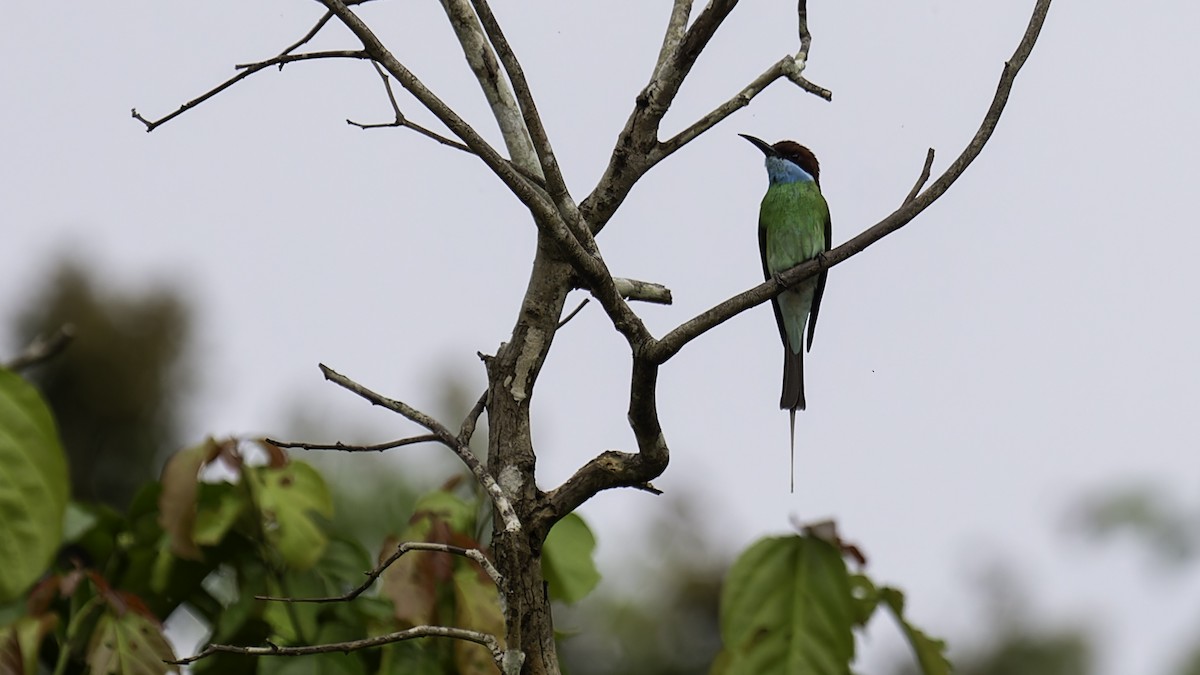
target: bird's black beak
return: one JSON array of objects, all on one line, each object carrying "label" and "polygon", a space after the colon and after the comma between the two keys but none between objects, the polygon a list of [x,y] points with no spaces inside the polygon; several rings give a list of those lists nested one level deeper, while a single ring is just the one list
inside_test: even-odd
[{"label": "bird's black beak", "polygon": [[740,134],[738,135],[750,142],[763,152],[768,157],[774,156],[777,154],[771,145],[764,141],[756,137],[746,134]]}]

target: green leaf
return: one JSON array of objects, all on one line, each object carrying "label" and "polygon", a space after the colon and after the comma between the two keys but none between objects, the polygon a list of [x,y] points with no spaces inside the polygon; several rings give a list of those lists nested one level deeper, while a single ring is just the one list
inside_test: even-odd
[{"label": "green leaf", "polygon": [[126,611],[121,616],[108,612],[102,615],[91,637],[86,656],[91,672],[118,675],[158,675],[178,672],[177,668],[163,662],[176,658],[159,625],[152,620],[134,611]]},{"label": "green leaf", "polygon": [[469,533],[474,530],[475,514],[475,506],[467,502],[453,493],[443,490],[437,490],[419,497],[413,509],[414,514],[410,522],[414,524],[423,519],[433,517],[445,521],[451,532]]},{"label": "green leaf", "polygon": [[14,623],[0,630],[0,673],[9,674],[31,674],[38,673],[38,657],[40,648],[45,636],[51,633],[57,623],[57,616],[49,613],[37,617],[23,616]]},{"label": "green leaf", "polygon": [[221,543],[225,536],[234,526],[248,504],[245,492],[234,485],[227,483],[203,483],[199,489],[195,517],[191,532],[193,541],[200,546],[215,546]]},{"label": "green leaf", "polygon": [[725,650],[714,665],[727,675],[755,674],[760,675],[849,675],[854,653],[855,610],[849,575],[840,553],[826,541],[807,535],[763,539],[756,543],[737,560],[728,574],[721,600],[721,632]]},{"label": "green leaf", "polygon": [[[496,586],[486,574],[475,565],[461,564],[454,574],[454,586],[456,617],[455,625],[495,636],[503,645],[505,622]],[[454,645],[456,672],[462,675],[491,675],[496,672],[496,665],[488,649],[481,645],[464,641],[455,641]]]},{"label": "green leaf", "polygon": [[900,625],[914,652],[923,675],[950,675],[952,668],[945,655],[946,645],[944,641],[929,636],[908,622],[904,615],[905,598],[902,591],[895,588],[885,587],[880,590],[880,600],[889,608]]},{"label": "green leaf", "polygon": [[255,475],[259,481],[257,498],[268,542],[277,549],[288,566],[296,570],[309,570],[321,557],[329,540],[315,516],[332,516],[332,501],[327,485],[316,470],[304,462],[294,461],[280,468],[261,467],[245,475]]},{"label": "green leaf", "polygon": [[57,434],[51,412],[35,389],[13,372],[0,368],[0,603],[17,597],[46,570],[60,545],[69,490],[66,459]]},{"label": "green leaf", "polygon": [[574,603],[586,596],[595,588],[601,577],[594,562],[595,537],[584,520],[572,512],[554,525],[546,539],[542,554],[543,574],[548,583],[551,597],[567,603]]}]

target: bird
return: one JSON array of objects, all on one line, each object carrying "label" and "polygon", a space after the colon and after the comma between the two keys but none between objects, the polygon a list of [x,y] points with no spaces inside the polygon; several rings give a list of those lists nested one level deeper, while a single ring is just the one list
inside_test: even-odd
[{"label": "bird", "polygon": [[[769,280],[784,272],[831,249],[831,220],[828,205],[820,190],[820,166],[812,150],[794,141],[784,140],[772,145],[751,135],[738,134],[763,152],[769,181],[767,191],[761,202],[758,226],[758,238],[764,277]],[[791,449],[791,489],[794,493],[795,412],[806,408],[803,375],[803,354],[811,348],[821,300],[826,286],[827,270],[822,270],[818,275],[784,291],[771,300],[784,350],[784,369],[780,408],[789,411]]]}]

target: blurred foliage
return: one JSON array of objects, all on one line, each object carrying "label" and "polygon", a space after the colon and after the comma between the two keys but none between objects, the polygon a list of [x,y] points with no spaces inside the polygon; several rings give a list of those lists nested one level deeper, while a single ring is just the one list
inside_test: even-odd
[{"label": "blurred foliage", "polygon": [[183,361],[186,351],[189,313],[181,297],[166,288],[152,288],[139,293],[121,294],[102,293],[91,272],[75,260],[63,260],[43,283],[43,287],[28,299],[15,327],[19,344],[25,344],[66,324],[74,325],[76,338],[64,354],[28,370],[27,376],[40,388],[53,411],[68,458],[73,496],[80,500],[101,502],[123,510],[141,486],[155,478],[164,455],[178,447],[178,423],[186,370]]},{"label": "blurred foliage", "polygon": [[721,646],[718,612],[722,581],[729,562],[703,538],[704,527],[695,501],[686,497],[667,496],[650,514],[649,533],[643,546],[631,545],[619,578],[601,585],[602,592],[593,594],[574,607],[562,607],[555,613],[557,627],[563,633],[559,653],[568,675],[706,675]]},{"label": "blurred foliage", "polygon": [[1072,524],[1076,530],[1097,541],[1104,541],[1120,536],[1130,536],[1161,563],[1176,566],[1187,564],[1200,555],[1200,511],[1192,511],[1175,500],[1162,488],[1151,485],[1132,485],[1101,491],[1082,500]]}]

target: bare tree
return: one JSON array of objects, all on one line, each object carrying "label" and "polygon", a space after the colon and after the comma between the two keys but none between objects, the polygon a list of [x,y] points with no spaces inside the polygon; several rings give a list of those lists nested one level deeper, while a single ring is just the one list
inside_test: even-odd
[{"label": "bare tree", "polygon": [[[491,146],[474,127],[417,78],[350,7],[368,1],[320,0],[327,10],[306,35],[271,59],[239,66],[235,77],[157,120],[132,112],[151,131],[263,68],[314,59],[369,60],[381,76],[396,117],[387,124],[350,123],[361,127],[390,126],[409,128],[436,141],[476,155],[527,208],[538,233],[532,271],[511,335],[493,355],[485,356],[488,390],[456,430],[401,402],[384,397],[323,365],[325,378],[420,425],[429,433],[396,443],[437,442],[457,453],[489,495],[494,507],[494,575],[505,611],[506,635],[488,636],[449,627],[426,626],[356,644],[288,648],[211,646],[195,658],[215,651],[272,654],[336,651],[431,635],[468,640],[487,645],[504,673],[559,673],[550,604],[544,588],[540,549],[552,525],[600,491],[621,486],[656,491],[650,482],[667,468],[670,450],[655,407],[658,368],[700,335],[806,279],[843,262],[908,223],[944,193],[979,154],[995,129],[1016,76],[1033,48],[1051,1],[1037,0],[1029,25],[1011,59],[1005,64],[993,100],[975,136],[941,175],[929,183],[935,153],[930,149],[916,184],[896,211],[829,252],[717,304],[659,337],[653,336],[629,301],[670,302],[670,291],[658,285],[613,277],[595,240],[637,182],[653,167],[742,107],[777,80],[785,80],[822,99],[831,100],[831,92],[804,77],[811,41],[806,19],[806,0],[798,1],[798,50],[780,59],[721,104],[669,138],[660,138],[660,123],[701,54],[738,1],[712,0],[693,18],[692,0],[674,0],[651,78],[637,95],[603,174],[591,192],[581,199],[569,192],[522,65],[487,0],[442,0],[442,5],[504,137],[506,154]],[[545,492],[535,484],[536,453],[531,438],[530,400],[546,357],[560,326],[568,292],[586,288],[628,343],[631,355],[628,420],[638,446],[635,452],[604,451],[585,464],[564,483]],[[347,27],[361,44],[350,50],[297,52],[334,19]],[[414,97],[449,131],[442,134],[407,121],[392,93],[392,79]],[[486,411],[490,425],[486,467],[467,447],[478,419]],[[444,551],[478,557],[478,551]]]}]

